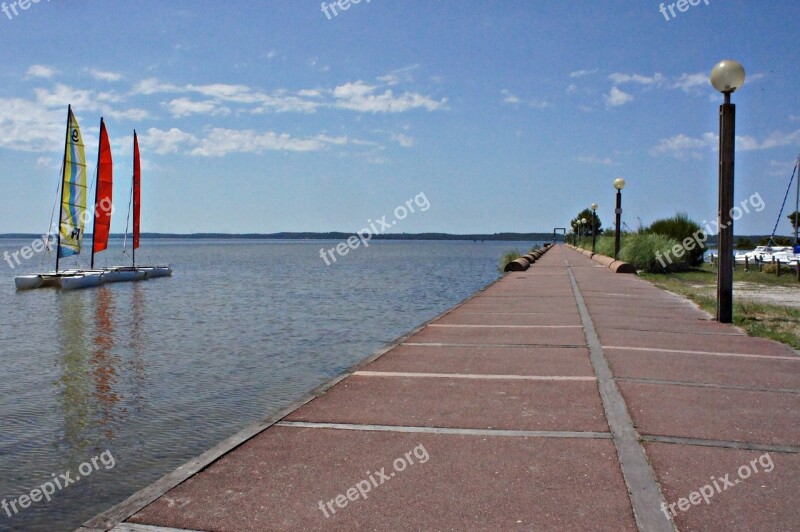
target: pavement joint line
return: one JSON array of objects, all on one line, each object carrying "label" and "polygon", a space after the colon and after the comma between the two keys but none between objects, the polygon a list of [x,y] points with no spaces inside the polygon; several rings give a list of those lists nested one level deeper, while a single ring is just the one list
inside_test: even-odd
[{"label": "pavement joint line", "polygon": [[614,346],[602,346],[603,349],[608,350],[645,351],[644,352],[674,353],[679,354],[693,354],[711,356],[719,356],[751,358],[767,359],[800,361],[800,356],[788,356],[764,355],[737,353],[715,352],[682,350],[658,348],[636,347]]},{"label": "pavement joint line", "polygon": [[627,377],[616,377],[617,382],[627,382],[658,385],[669,385],[706,388],[735,390],[760,392],[769,393],[778,393],[800,395],[800,389],[776,388],[754,387],[735,385],[729,385],[706,383],[701,383],[686,381],[677,381]]},{"label": "pavement joint line", "polygon": [[122,523],[111,530],[110,532],[203,532],[193,529],[181,529],[139,524],[129,523]]},{"label": "pavement joint line", "polygon": [[286,427],[320,429],[349,430],[354,431],[379,432],[419,433],[476,436],[523,437],[554,438],[603,439],[613,439],[610,432],[553,431],[539,431],[496,429],[480,429],[410,426],[374,425],[360,424],[326,423],[287,421],[280,421],[275,426]]},{"label": "pavement joint line", "polygon": [[582,328],[582,325],[509,325],[473,324],[432,324],[428,327],[439,327],[462,328],[510,328],[533,329],[554,328],[558,329],[573,328]]},{"label": "pavement joint line", "polygon": [[464,315],[553,315],[553,313],[545,311],[539,312],[474,312],[465,311],[457,313],[459,316]]},{"label": "pavement joint line", "polygon": [[587,307],[566,255],[564,259],[573,288],[574,297],[580,312],[589,349],[591,362],[599,381],[598,387],[608,423],[611,430],[623,476],[628,489],[634,517],[640,532],[673,532],[677,530],[673,522],[665,517],[660,509],[666,501],[661,492],[657,478],[647,458],[632,421],[625,402],[615,382]]},{"label": "pavement joint line", "polygon": [[373,377],[397,377],[401,378],[405,377],[416,378],[442,378],[461,379],[484,380],[518,380],[541,381],[573,381],[594,382],[598,379],[593,376],[540,376],[518,375],[476,374],[455,374],[433,373],[401,372],[358,371],[357,371],[353,373],[354,376]]},{"label": "pavement joint line", "polygon": [[460,344],[438,343],[434,342],[430,343],[426,342],[404,342],[399,345],[408,345],[420,347],[533,347],[556,348],[572,349],[579,347],[586,348],[586,344]]},{"label": "pavement joint line", "polygon": [[620,331],[647,332],[655,332],[670,333],[684,335],[713,336],[726,336],[747,337],[746,334],[738,332],[732,332],[728,333],[724,332],[696,332],[674,331],[666,331],[663,329],[656,329],[625,327],[618,327],[608,326],[604,328],[609,330]]},{"label": "pavement joint line", "polygon": [[683,445],[709,447],[760,451],[796,454],[800,453],[800,446],[787,445],[767,444],[752,442],[746,442],[702,439],[657,435],[640,435],[641,440],[648,442],[655,443],[678,444]]}]

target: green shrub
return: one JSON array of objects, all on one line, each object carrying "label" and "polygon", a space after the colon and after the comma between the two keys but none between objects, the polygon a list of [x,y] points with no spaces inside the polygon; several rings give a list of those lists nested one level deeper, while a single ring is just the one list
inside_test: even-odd
[{"label": "green shrub", "polygon": [[520,251],[516,248],[512,248],[505,251],[501,256],[498,268],[499,272],[503,273],[507,264],[521,257],[522,255]]},{"label": "green shrub", "polygon": [[683,271],[689,268],[691,258],[688,253],[678,260],[670,251],[673,247],[682,245],[676,240],[661,234],[647,233],[626,235],[620,251],[620,260],[630,263],[637,269],[650,273],[661,273],[679,271]]},{"label": "green shrub", "polygon": [[688,238],[696,244],[692,249],[686,251],[688,265],[698,265],[703,263],[703,255],[706,249],[702,242],[705,241],[706,237],[699,224],[690,219],[687,213],[679,212],[673,217],[655,221],[646,229],[645,233],[661,235],[665,236],[674,240],[678,243],[682,243]]},{"label": "green shrub", "polygon": [[610,236],[605,235],[597,237],[595,248],[595,253],[603,255],[613,257],[614,253],[615,242],[613,234]]}]

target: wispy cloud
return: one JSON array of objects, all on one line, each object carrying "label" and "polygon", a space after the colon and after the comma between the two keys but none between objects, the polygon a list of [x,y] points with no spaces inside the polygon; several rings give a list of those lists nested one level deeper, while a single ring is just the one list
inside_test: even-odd
[{"label": "wispy cloud", "polygon": [[99,81],[116,82],[122,79],[122,74],[114,72],[97,70],[98,69],[89,69],[89,74],[95,79]]},{"label": "wispy cloud", "polygon": [[650,150],[651,155],[670,155],[679,159],[693,158],[698,159],[702,158],[703,154],[718,143],[718,138],[716,134],[709,132],[698,138],[693,138],[683,134],[679,134],[672,137],[661,140],[658,145]]},{"label": "wispy cloud", "polygon": [[236,130],[221,128],[213,128],[198,144],[189,154],[208,157],[215,156],[222,156],[232,153],[259,153],[270,150],[275,151],[319,151],[329,144],[346,144],[347,138],[337,138],[321,135],[310,138],[297,138],[285,133],[280,134],[272,131],[263,133],[251,130]]},{"label": "wispy cloud", "polygon": [[589,70],[579,70],[571,72],[569,75],[570,78],[578,78],[597,73],[600,70],[596,68],[595,69]]},{"label": "wispy cloud", "polygon": [[[708,131],[700,137],[693,137],[683,134],[679,134],[669,138],[663,139],[655,147],[650,150],[651,155],[670,155],[679,159],[684,159],[688,157],[699,159],[710,150],[717,151],[719,142],[718,135]],[[777,131],[772,133],[760,141],[756,138],[748,135],[742,136],[736,136],[736,149],[742,151],[765,150],[800,144],[800,129],[788,133]]]},{"label": "wispy cloud", "polygon": [[140,142],[143,147],[152,149],[155,153],[163,155],[163,154],[178,153],[183,146],[195,144],[198,142],[197,138],[192,134],[183,131],[178,128],[172,128],[168,130],[161,130],[157,128],[149,128],[144,135],[140,136]]},{"label": "wispy cloud", "polygon": [[32,65],[27,71],[26,75],[30,78],[43,78],[48,79],[53,77],[59,73],[56,69],[43,65]]},{"label": "wispy cloud", "polygon": [[601,158],[595,155],[588,156],[578,156],[577,160],[582,163],[594,165],[605,165],[607,166],[615,164],[613,160],[607,157]]},{"label": "wispy cloud", "polygon": [[209,112],[218,114],[224,104],[236,104],[250,108],[242,110],[258,114],[270,112],[291,112],[312,113],[321,108],[335,108],[368,113],[399,113],[419,109],[431,111],[446,109],[447,98],[435,99],[417,92],[407,91],[397,93],[387,86],[396,84],[400,78],[395,74],[382,76],[383,82],[372,84],[360,80],[343,84],[331,89],[304,89],[294,92],[282,89],[267,93],[244,85],[218,84],[179,86],[152,78],[141,81],[134,86],[133,94],[141,95],[194,93],[202,95],[206,100],[197,101],[184,98],[167,103],[168,108],[175,110],[174,116],[183,116],[208,108]]},{"label": "wispy cloud", "polygon": [[194,114],[200,114],[212,116],[217,115],[225,115],[231,112],[229,108],[221,105],[216,100],[193,101],[186,98],[178,98],[166,103],[165,106],[174,117],[182,117]]},{"label": "wispy cloud", "polygon": [[408,148],[413,147],[415,143],[415,138],[402,134],[391,134],[391,140],[398,143],[400,146]]},{"label": "wispy cloud", "polygon": [[696,92],[699,87],[710,87],[710,84],[708,74],[704,73],[698,73],[690,74],[684,73],[675,80],[671,88],[679,89],[687,93]]},{"label": "wispy cloud", "polygon": [[507,89],[501,89],[501,93],[503,96],[503,102],[511,104],[518,104],[521,100],[517,96],[513,94]]},{"label": "wispy cloud", "polygon": [[632,95],[621,90],[616,87],[612,87],[610,91],[606,96],[606,104],[610,107],[614,107],[621,106],[633,100],[634,98]]},{"label": "wispy cloud", "polygon": [[612,73],[608,78],[616,85],[627,83],[637,83],[643,85],[659,85],[665,81],[665,77],[660,73],[656,73],[650,77],[638,74]]}]

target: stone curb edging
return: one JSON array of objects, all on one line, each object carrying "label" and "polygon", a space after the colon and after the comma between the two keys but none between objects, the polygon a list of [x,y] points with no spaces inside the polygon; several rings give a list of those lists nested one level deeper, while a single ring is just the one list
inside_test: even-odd
[{"label": "stone curb edging", "polygon": [[511,272],[518,272],[525,271],[551,248],[554,244],[548,243],[543,246],[542,248],[524,255],[517,259],[508,263],[504,268],[504,273]]},{"label": "stone curb edging", "polygon": [[570,248],[590,258],[596,262],[616,273],[636,274],[636,270],[635,267],[628,263],[603,255],[568,244],[565,244]]}]

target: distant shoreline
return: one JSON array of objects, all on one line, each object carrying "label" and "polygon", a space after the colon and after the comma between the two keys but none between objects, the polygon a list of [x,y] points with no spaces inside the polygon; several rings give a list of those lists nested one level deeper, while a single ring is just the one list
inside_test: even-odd
[{"label": "distant shoreline", "polygon": [[[220,233],[205,233],[183,234],[161,233],[142,233],[140,237],[150,239],[184,239],[188,240],[201,239],[222,239],[279,240],[345,240],[354,233],[336,232],[326,232],[322,233],[310,232],[282,232],[269,234],[251,233],[240,234]],[[396,234],[389,234],[373,235],[372,240],[419,240],[494,241],[550,241],[553,237],[553,233],[506,233],[484,234],[463,234],[434,233]],[[43,235],[34,233],[7,233],[0,235],[0,239],[40,239]],[[111,234],[111,239],[122,239],[124,234]],[[84,238],[89,238],[92,234],[86,234]]]},{"label": "distant shoreline", "polygon": [[[196,233],[188,234],[166,233],[142,233],[141,237],[147,239],[206,240],[331,240],[343,241],[355,233],[337,232],[281,232],[279,233],[244,233],[240,234],[232,233]],[[504,232],[491,234],[412,233],[387,233],[373,236],[371,240],[390,240],[469,241],[552,241],[554,234],[545,232],[527,233]],[[0,240],[7,239],[39,239],[43,236],[38,233],[5,233],[0,235]],[[756,242],[769,235],[735,235],[736,240],[746,238]],[[709,238],[706,244],[710,246],[716,245],[717,241],[716,235]],[[123,239],[124,235],[120,233],[112,233],[109,238],[116,239]],[[559,234],[559,240],[563,240],[563,236]],[[89,232],[85,237],[92,237]]]}]

